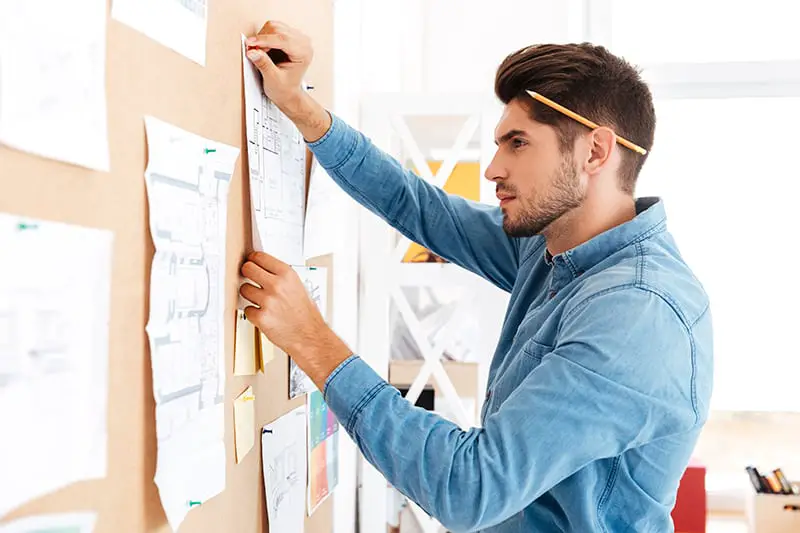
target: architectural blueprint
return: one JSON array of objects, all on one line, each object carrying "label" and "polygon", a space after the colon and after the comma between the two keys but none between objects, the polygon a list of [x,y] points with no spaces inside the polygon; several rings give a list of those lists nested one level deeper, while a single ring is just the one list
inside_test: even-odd
[{"label": "architectural blueprint", "polygon": [[291,265],[305,265],[303,250],[305,199],[305,166],[306,146],[296,126],[264,95],[261,75],[245,55],[244,35],[243,37],[243,62],[248,159],[254,246],[256,250],[266,252]]},{"label": "architectural blueprint", "polygon": [[[0,142],[19,150],[103,171],[110,169],[106,100],[106,0],[44,0],[38,1],[0,0]],[[37,34],[48,38],[32,39],[32,27]]]},{"label": "architectural blueprint", "polygon": [[270,531],[302,533],[305,514],[305,487],[307,475],[306,450],[306,407],[304,404],[262,428],[262,451],[264,483]]},{"label": "architectural blueprint", "polygon": [[205,65],[208,10],[208,0],[112,0],[112,17],[181,54],[201,65]]},{"label": "architectural blueprint", "polygon": [[[105,477],[106,472],[108,355],[112,232],[0,214],[0,383],[0,517],[25,502],[81,480]],[[53,269],[54,257],[58,265]]]},{"label": "architectural blueprint", "polygon": [[[316,304],[322,315],[323,319],[328,320],[327,313],[327,296],[328,292],[327,275],[327,269],[320,267],[294,267],[304,284],[307,292],[312,301]],[[290,359],[289,386],[289,397],[293,398],[317,389],[313,382],[296,364],[294,360]]]},{"label": "architectural blueprint", "polygon": [[202,138],[150,117],[146,117],[149,160],[146,176],[151,232],[156,250],[152,265],[150,296],[150,313],[147,330],[149,336],[155,401],[158,453],[155,480],[170,524],[176,530],[190,508],[218,494],[225,487],[224,401],[224,267],[228,188],[238,154],[238,149]]}]

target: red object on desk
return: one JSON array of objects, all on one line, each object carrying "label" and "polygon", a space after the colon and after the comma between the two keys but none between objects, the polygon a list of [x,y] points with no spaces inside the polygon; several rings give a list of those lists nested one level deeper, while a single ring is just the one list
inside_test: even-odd
[{"label": "red object on desk", "polygon": [[707,505],[707,499],[705,485],[706,467],[692,458],[680,482],[675,505],[672,514],[676,533],[706,533]]}]

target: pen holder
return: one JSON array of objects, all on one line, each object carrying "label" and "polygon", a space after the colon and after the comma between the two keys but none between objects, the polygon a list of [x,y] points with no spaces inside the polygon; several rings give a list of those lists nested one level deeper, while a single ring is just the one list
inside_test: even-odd
[{"label": "pen holder", "polygon": [[746,511],[747,516],[749,533],[800,533],[800,495],[766,494],[753,492],[748,499]]}]

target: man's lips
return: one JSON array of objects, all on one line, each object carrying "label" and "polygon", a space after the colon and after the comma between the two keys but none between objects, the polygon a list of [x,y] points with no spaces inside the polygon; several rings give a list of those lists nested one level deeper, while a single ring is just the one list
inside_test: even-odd
[{"label": "man's lips", "polygon": [[500,202],[500,206],[504,206],[516,198],[514,196],[502,195],[497,195],[497,197]]}]

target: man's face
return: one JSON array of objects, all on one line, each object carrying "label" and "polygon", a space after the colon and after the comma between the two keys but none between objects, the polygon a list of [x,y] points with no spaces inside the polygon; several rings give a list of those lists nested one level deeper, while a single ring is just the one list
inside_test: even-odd
[{"label": "man's face", "polygon": [[516,99],[507,105],[495,131],[495,137],[498,148],[494,158],[485,173],[485,177],[496,184],[496,191],[504,217],[503,226],[506,233],[513,237],[529,237],[540,233],[561,216],[581,205],[586,195],[585,187],[580,184],[580,177],[571,153],[562,153],[557,132],[553,127],[535,121],[529,118],[527,110]]}]

